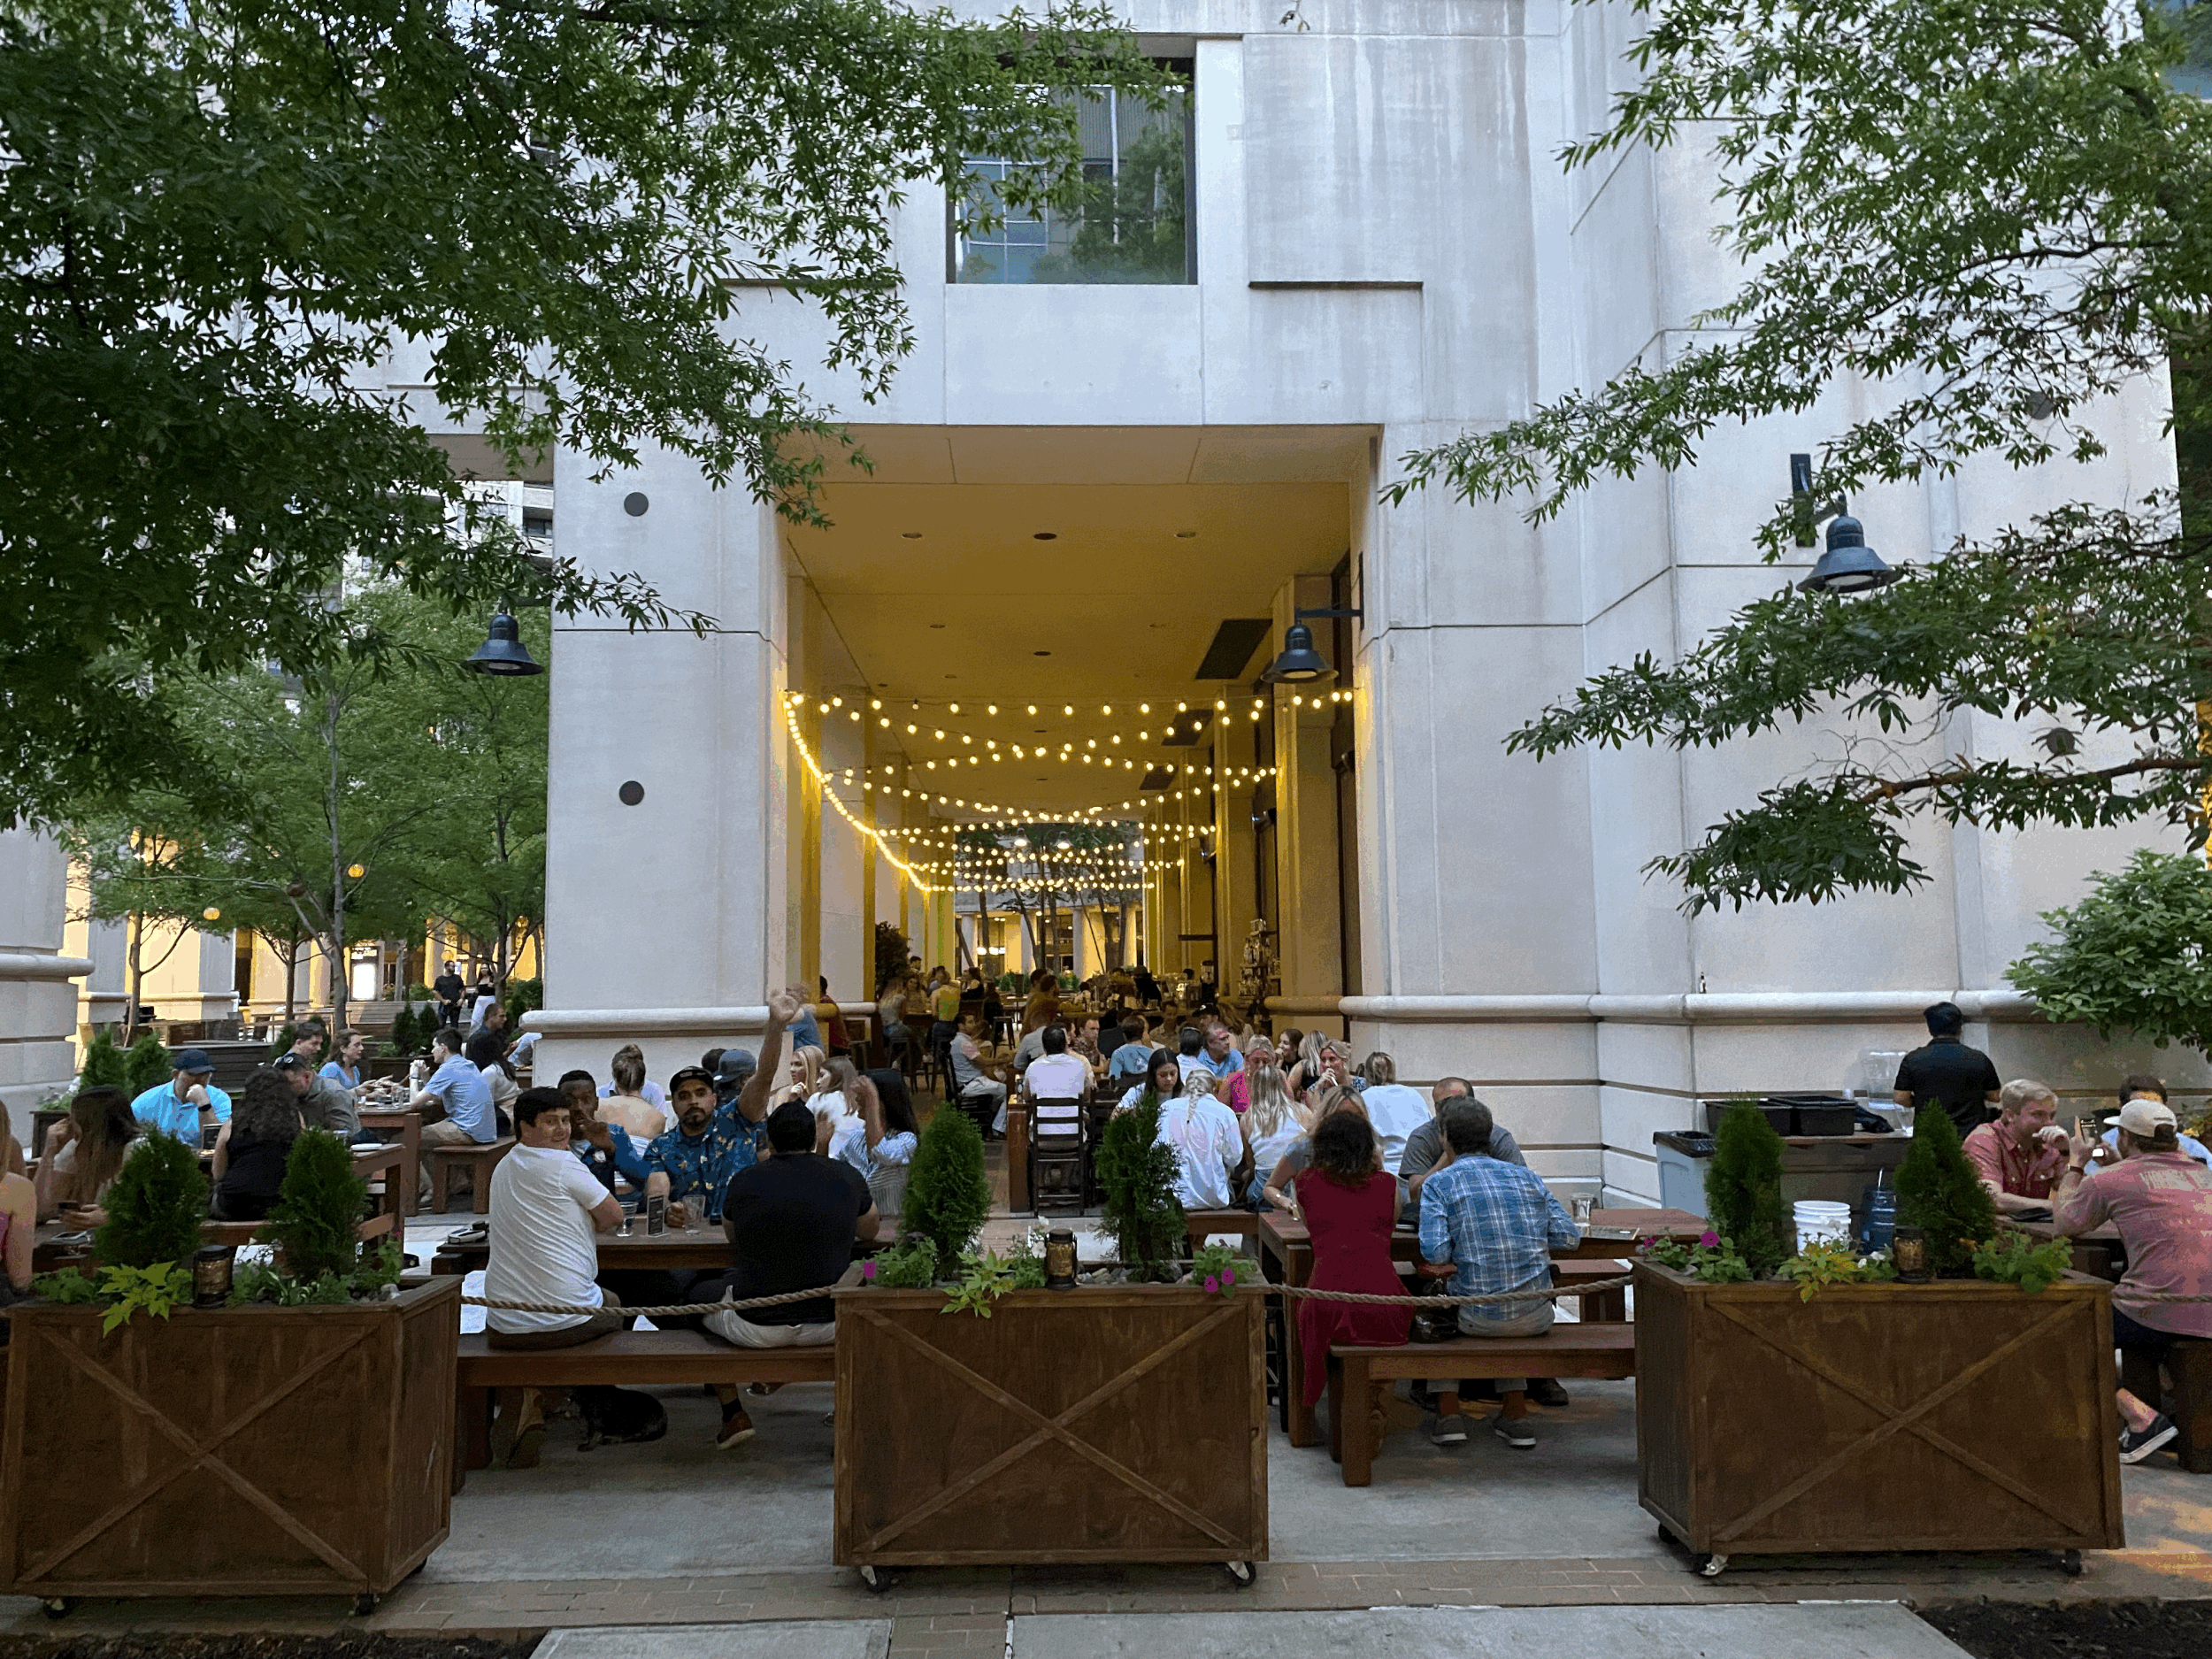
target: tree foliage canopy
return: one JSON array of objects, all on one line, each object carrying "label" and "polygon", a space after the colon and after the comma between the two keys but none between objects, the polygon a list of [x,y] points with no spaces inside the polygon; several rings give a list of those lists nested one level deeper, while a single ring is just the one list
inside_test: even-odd
[{"label": "tree foliage canopy", "polygon": [[[1709,142],[1722,169],[1717,214],[1744,276],[1681,349],[1501,426],[1407,457],[1395,497],[1434,481],[1466,498],[1523,498],[1543,518],[1601,477],[1692,465],[1713,434],[1775,413],[1802,413],[1839,386],[1877,388],[1818,453],[1810,496],[1779,503],[1757,538],[1770,560],[1810,527],[1812,508],[1882,485],[1947,475],[1977,455],[2024,467],[2097,457],[2110,397],[2177,357],[2203,358],[2212,272],[2212,109],[2164,79],[2184,55],[2183,34],[2163,15],[2120,0],[1841,0],[1809,8],[1756,0],[1634,0],[1647,28],[1630,53],[1643,81],[1617,99],[1606,128],[1567,152],[1580,165],[1637,145]],[[2172,818],[2203,841],[2202,798],[2212,761],[2197,745],[2193,710],[2212,694],[2204,536],[2168,492],[2126,507],[2072,505],[1912,570],[1893,588],[1855,600],[1786,592],[1754,603],[1675,664],[1644,657],[1597,676],[1512,736],[1510,746],[1542,756],[1583,743],[1709,746],[1814,717],[1868,716],[1878,740],[1851,743],[1709,827],[1701,841],[1653,866],[1684,881],[1688,909],[1908,887],[1928,879],[1906,846],[1915,813],[2003,828]],[[2034,754],[1942,754],[1946,722],[1962,709],[2021,718],[2041,727]],[[2200,420],[2203,394],[2183,382],[2181,418]]]},{"label": "tree foliage canopy", "polygon": [[2033,944],[2007,972],[2012,985],[2034,997],[2047,1018],[2093,1024],[2107,1040],[2116,1031],[2131,1032],[2162,1048],[2173,1040],[2212,1054],[2212,872],[2201,857],[2166,855],[2142,849],[2124,870],[2095,877],[2090,895],[2071,906],[2043,914],[2053,935]]},{"label": "tree foliage canopy", "polygon": [[[180,767],[191,732],[162,695],[172,671],[225,672],[271,661],[301,676],[339,654],[342,626],[322,602],[349,557],[457,611],[525,593],[654,626],[707,620],[672,613],[637,576],[534,566],[515,534],[477,511],[419,421],[443,411],[473,422],[514,463],[568,444],[592,466],[621,466],[657,443],[803,516],[816,462],[778,449],[780,435],[831,427],[791,368],[747,337],[747,305],[777,285],[803,294],[825,319],[825,361],[879,392],[911,338],[893,255],[890,211],[907,178],[958,179],[971,153],[1028,158],[995,200],[1075,202],[1081,157],[1065,87],[1109,84],[1150,96],[1160,79],[1102,6],[1081,1],[985,25],[873,0],[7,0],[0,12],[0,823],[52,817],[82,794]],[[395,347],[426,360],[420,410],[383,390]]]}]

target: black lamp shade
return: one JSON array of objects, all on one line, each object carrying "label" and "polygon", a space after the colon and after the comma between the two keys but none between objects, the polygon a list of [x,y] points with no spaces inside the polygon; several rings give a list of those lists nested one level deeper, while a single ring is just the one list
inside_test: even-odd
[{"label": "black lamp shade", "polygon": [[491,619],[487,640],[467,661],[465,666],[473,672],[498,675],[524,676],[541,674],[544,671],[519,641],[518,624],[511,615],[503,611],[495,614]]},{"label": "black lamp shade", "polygon": [[1825,548],[1813,572],[1799,585],[1801,591],[1846,594],[1870,591],[1899,580],[1900,572],[1888,566],[1865,542],[1863,526],[1857,519],[1847,514],[1836,517],[1828,526]]},{"label": "black lamp shade", "polygon": [[1311,631],[1303,622],[1294,622],[1285,633],[1285,649],[1262,677],[1271,682],[1302,683],[1332,678],[1335,672],[1314,649]]}]

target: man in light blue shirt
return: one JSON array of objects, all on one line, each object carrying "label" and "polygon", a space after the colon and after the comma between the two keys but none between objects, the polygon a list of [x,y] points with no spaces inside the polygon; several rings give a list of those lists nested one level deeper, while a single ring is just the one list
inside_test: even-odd
[{"label": "man in light blue shirt", "polygon": [[195,1048],[178,1051],[173,1059],[173,1079],[146,1090],[131,1102],[134,1115],[140,1124],[197,1147],[201,1142],[203,1124],[227,1123],[231,1115],[231,1101],[227,1092],[211,1085],[212,1061],[204,1050]]},{"label": "man in light blue shirt", "polygon": [[434,1041],[431,1057],[435,1069],[410,1102],[415,1110],[440,1109],[443,1119],[423,1124],[421,1138],[423,1145],[488,1144],[499,1138],[490,1085],[479,1068],[468,1063],[462,1051],[465,1041],[457,1027],[441,1029]]}]

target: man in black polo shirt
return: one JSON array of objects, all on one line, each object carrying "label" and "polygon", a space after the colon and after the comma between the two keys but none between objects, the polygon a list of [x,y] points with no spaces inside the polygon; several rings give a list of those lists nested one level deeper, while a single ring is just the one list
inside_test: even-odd
[{"label": "man in black polo shirt", "polygon": [[1929,1007],[1923,1012],[1932,1037],[1929,1043],[1903,1056],[1893,1086],[1896,1104],[1916,1108],[1932,1102],[1939,1102],[1951,1117],[1962,1137],[1992,1118],[2001,1084],[1988,1056],[1964,1044],[1961,1036],[1965,1016],[1955,1003],[1946,1001]]},{"label": "man in black polo shirt", "polygon": [[[816,1153],[817,1119],[804,1103],[791,1100],[770,1113],[766,1121],[768,1156],[730,1179],[723,1202],[723,1226],[734,1249],[735,1264],[727,1273],[693,1286],[692,1301],[742,1300],[834,1285],[848,1270],[855,1240],[874,1239],[880,1222],[865,1180],[850,1164]],[[834,1303],[826,1297],[748,1310],[709,1312],[703,1321],[707,1329],[735,1345],[754,1348],[823,1345],[835,1340]],[[754,1427],[733,1388],[717,1388],[724,1409],[717,1444],[726,1448],[751,1437]]]}]

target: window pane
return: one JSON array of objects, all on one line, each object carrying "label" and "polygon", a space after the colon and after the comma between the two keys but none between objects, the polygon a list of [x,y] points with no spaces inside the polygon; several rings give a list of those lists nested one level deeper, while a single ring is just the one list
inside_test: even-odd
[{"label": "window pane", "polygon": [[1084,200],[1075,211],[1021,210],[990,228],[963,221],[1002,206],[998,186],[1022,163],[1001,157],[970,157],[971,182],[964,211],[953,214],[951,280],[962,283],[1010,282],[1047,284],[1182,283],[1193,281],[1187,182],[1188,100],[1187,88],[1178,88],[1157,111],[1109,89],[1078,100],[1077,121],[1084,150]]}]

